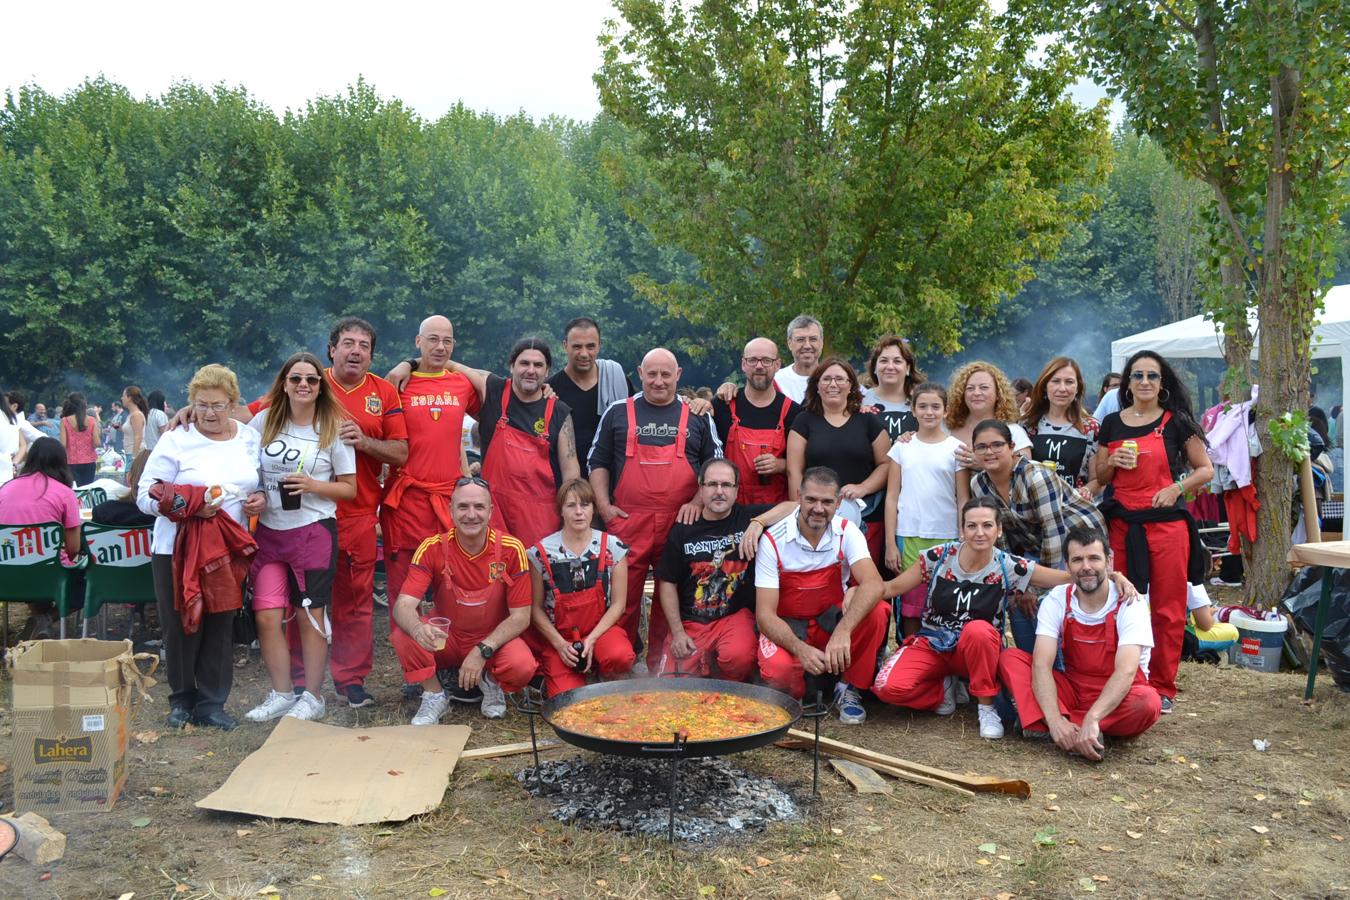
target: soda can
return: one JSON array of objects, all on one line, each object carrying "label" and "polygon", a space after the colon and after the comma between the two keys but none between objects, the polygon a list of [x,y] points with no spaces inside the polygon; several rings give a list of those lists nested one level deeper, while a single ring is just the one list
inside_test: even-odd
[{"label": "soda can", "polygon": [[1056,473],[1059,465],[1057,461],[1047,460],[1041,463],[1046,469],[1053,473]]},{"label": "soda can", "polygon": [[1126,449],[1136,454],[1136,464],[1129,467],[1134,468],[1137,463],[1138,444],[1136,440],[1129,439],[1131,440],[1124,440],[1121,445],[1122,449]]}]

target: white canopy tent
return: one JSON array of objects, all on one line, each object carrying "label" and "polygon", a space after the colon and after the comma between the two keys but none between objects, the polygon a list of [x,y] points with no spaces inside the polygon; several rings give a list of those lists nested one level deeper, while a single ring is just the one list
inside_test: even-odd
[{"label": "white canopy tent", "polygon": [[[1112,342],[1112,371],[1121,371],[1128,357],[1137,351],[1147,349],[1155,351],[1166,358],[1223,358],[1223,327],[1201,314],[1190,318],[1129,336]],[[1318,318],[1312,340],[1312,358],[1317,359],[1337,358],[1341,361],[1343,405],[1350,410],[1350,284],[1330,288],[1324,298],[1324,307]],[[1248,316],[1253,332],[1258,331],[1254,309]],[[1260,338],[1258,332],[1253,351],[1254,359]]]}]

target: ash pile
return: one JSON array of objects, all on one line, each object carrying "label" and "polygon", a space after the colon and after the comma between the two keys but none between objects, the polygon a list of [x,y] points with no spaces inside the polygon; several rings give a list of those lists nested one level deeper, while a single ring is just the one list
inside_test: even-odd
[{"label": "ash pile", "polygon": [[[554,806],[552,816],[559,821],[590,829],[617,830],[626,834],[666,837],[669,824],[670,762],[598,755],[540,763],[539,780],[531,767],[517,773],[516,778],[532,795],[550,800]],[[680,762],[675,807],[675,836],[680,840],[694,842],[716,841],[752,830],[761,830],[770,822],[802,819],[800,805],[773,779],[745,772],[722,757],[686,759]]]}]

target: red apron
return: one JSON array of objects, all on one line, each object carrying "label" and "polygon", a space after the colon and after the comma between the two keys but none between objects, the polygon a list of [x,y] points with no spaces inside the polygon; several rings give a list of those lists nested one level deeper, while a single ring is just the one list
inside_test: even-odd
[{"label": "red apron", "polygon": [[460,645],[471,646],[482,640],[508,616],[507,589],[515,581],[513,576],[505,574],[484,587],[468,589],[454,583],[453,572],[449,572],[443,589],[436,592],[434,607],[438,614],[451,620],[451,640]]},{"label": "red apron", "polygon": [[[1147,434],[1136,439],[1138,454],[1136,467],[1132,469],[1116,469],[1112,482],[1114,495],[1126,508],[1133,510],[1150,508],[1157,492],[1174,483],[1163,437],[1163,431],[1171,417],[1171,413],[1165,411],[1157,426]],[[1106,446],[1113,453],[1124,441],[1112,441]]]},{"label": "red apron", "polygon": [[[785,619],[814,619],[831,607],[842,607],[844,592],[839,564],[844,560],[841,534],[836,562],[821,569],[804,572],[779,571],[779,591],[778,614]],[[770,535],[770,542],[777,554],[779,550]]]},{"label": "red apron", "polygon": [[[657,566],[668,535],[680,507],[692,497],[697,487],[697,478],[686,457],[689,410],[682,402],[675,443],[665,446],[639,445],[634,398],[627,400],[626,460],[614,493],[614,502],[628,514],[628,518],[616,518],[609,523],[609,530],[630,547],[627,559],[627,605],[621,623],[635,647],[639,646],[638,630],[647,571]],[[661,651],[669,627],[663,615],[655,615],[650,618],[648,650],[653,657]]]},{"label": "red apron", "polygon": [[777,426],[773,429],[751,429],[742,425],[736,411],[736,398],[732,397],[728,405],[732,421],[725,443],[725,457],[737,466],[740,473],[740,482],[737,501],[742,504],[775,504],[787,500],[787,483],[786,474],[760,475],[755,471],[754,459],[766,453],[782,459],[785,455],[786,441],[784,423],[790,404],[788,398],[784,397]]},{"label": "red apron", "polygon": [[[1114,671],[1118,640],[1116,621],[1120,609],[1119,604],[1109,612],[1102,623],[1095,625],[1080,624],[1071,614],[1073,587],[1072,583],[1067,587],[1065,596],[1066,612],[1061,631],[1061,644],[1066,674],[1071,678],[1080,696],[1095,701]],[[1133,684],[1138,685],[1148,684],[1143,671],[1138,669]]]},{"label": "red apron", "polygon": [[554,626],[563,637],[571,642],[582,641],[598,624],[608,605],[607,589],[609,581],[607,574],[610,563],[608,548],[608,533],[602,531],[596,582],[590,588],[565,593],[558,590],[547,551],[542,544],[536,544],[536,550],[549,581],[554,587],[554,604],[552,619]]},{"label": "red apron", "polygon": [[548,397],[543,418],[545,430],[543,435],[530,434],[509,425],[508,406],[513,391],[509,380],[503,390],[500,416],[483,460],[482,477],[489,482],[493,499],[492,526],[516,537],[524,544],[530,545],[559,530],[562,525],[553,501],[557,489],[551,463],[551,447],[548,435],[556,397]]}]

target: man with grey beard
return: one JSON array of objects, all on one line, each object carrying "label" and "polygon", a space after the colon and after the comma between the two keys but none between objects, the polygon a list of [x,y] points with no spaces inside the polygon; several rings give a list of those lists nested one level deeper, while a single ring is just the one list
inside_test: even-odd
[{"label": "man with grey beard", "polygon": [[[1095,761],[1102,760],[1103,735],[1132,739],[1150,728],[1161,715],[1161,697],[1146,679],[1153,639],[1147,603],[1123,603],[1108,576],[1112,569],[1112,552],[1101,530],[1077,525],[1066,536],[1066,562],[1073,583],[1052,589],[1040,602],[1033,655],[1016,649],[1005,649],[999,658],[999,679],[1014,697],[1025,737],[1050,737],[1062,750]],[[1054,671],[1055,660],[1063,650],[1064,672]]]}]

